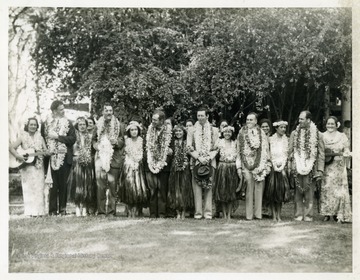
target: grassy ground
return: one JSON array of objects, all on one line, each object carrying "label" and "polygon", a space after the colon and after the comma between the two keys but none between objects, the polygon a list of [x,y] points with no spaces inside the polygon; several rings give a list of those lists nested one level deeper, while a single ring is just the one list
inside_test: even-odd
[{"label": "grassy ground", "polygon": [[322,222],[322,217],[315,215],[315,222],[309,223],[292,221],[293,215],[293,203],[285,205],[283,213],[283,222],[277,223],[269,219],[250,221],[244,221],[244,202],[241,202],[233,220],[229,222],[220,219],[196,221],[188,218],[183,221],[172,219],[151,219],[147,218],[131,219],[124,217],[100,217],[94,216],[78,218],[74,216],[58,217],[29,218],[16,214],[16,210],[12,209],[9,224],[9,272],[352,272],[352,224],[337,224],[333,221],[329,222]]}]

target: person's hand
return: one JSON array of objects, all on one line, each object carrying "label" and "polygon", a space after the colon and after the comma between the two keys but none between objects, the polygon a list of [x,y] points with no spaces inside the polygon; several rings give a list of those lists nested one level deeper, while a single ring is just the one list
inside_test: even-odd
[{"label": "person's hand", "polygon": [[206,165],[208,162],[206,158],[205,157],[201,157],[201,155],[198,159],[201,164]]},{"label": "person's hand", "polygon": [[173,151],[170,147],[168,150],[168,154],[170,157],[173,153]]},{"label": "person's hand", "polygon": [[52,139],[56,139],[55,140],[59,138],[59,136],[56,132],[50,131],[48,134],[48,138]]},{"label": "person's hand", "polygon": [[95,143],[93,146],[93,148],[97,151],[99,151],[98,144],[99,143]]},{"label": "person's hand", "polygon": [[240,179],[242,179],[242,173],[240,168],[238,169],[237,170],[237,174]]},{"label": "person's hand", "polygon": [[18,154],[18,155],[15,156],[17,160],[21,161],[25,161],[27,159],[23,156]]},{"label": "person's hand", "polygon": [[118,143],[117,139],[111,139],[110,142],[112,145],[116,145]]}]

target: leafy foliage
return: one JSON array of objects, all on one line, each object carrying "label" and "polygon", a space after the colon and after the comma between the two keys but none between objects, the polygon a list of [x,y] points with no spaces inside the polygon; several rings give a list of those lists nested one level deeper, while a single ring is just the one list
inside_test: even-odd
[{"label": "leafy foliage", "polygon": [[125,110],[127,119],[139,114],[147,122],[153,109],[160,107],[180,121],[190,117],[198,105],[207,104],[218,118],[240,117],[251,110],[273,119],[282,118],[293,124],[299,112],[304,109],[317,110],[316,119],[320,121],[324,112],[320,105],[327,87],[346,91],[351,83],[351,10],[346,8],[326,9],[115,9],[54,8],[45,26],[38,30],[38,38],[33,57],[36,62],[38,74],[60,79],[64,88],[76,96],[91,95],[94,103],[94,111],[99,112],[102,103],[108,100],[119,106],[120,110]]}]

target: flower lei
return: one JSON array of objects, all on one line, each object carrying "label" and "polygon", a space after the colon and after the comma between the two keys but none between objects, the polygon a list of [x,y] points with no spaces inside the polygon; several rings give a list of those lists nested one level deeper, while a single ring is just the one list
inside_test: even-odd
[{"label": "flower lei", "polygon": [[295,180],[295,184],[298,189],[302,192],[307,191],[310,187],[312,180],[309,180],[307,185],[302,187],[300,184],[298,177],[298,174],[303,175],[309,175],[311,179],[313,176],[313,172],[312,170],[317,157],[318,135],[318,131],[314,123],[311,121],[309,129],[301,129],[299,124],[294,132],[293,145],[294,145],[293,164],[291,173],[293,174]]},{"label": "flower lei", "polygon": [[294,159],[295,165],[294,167],[297,173],[301,175],[308,175],[313,168],[313,166],[316,160],[317,155],[318,137],[318,131],[314,123],[311,121],[309,129],[301,129],[299,125],[297,127],[294,133]]},{"label": "flower lei", "polygon": [[174,151],[174,163],[175,171],[181,171],[185,170],[185,169],[188,164],[187,150],[186,146],[186,142],[184,141],[181,142],[177,140],[175,140]]},{"label": "flower lei", "polygon": [[212,135],[213,131],[211,126],[209,122],[206,122],[203,127],[198,121],[197,121],[194,126],[194,138],[195,144],[194,144],[196,151],[198,151],[199,155],[204,157],[209,156],[209,153],[211,150]]},{"label": "flower lei", "polygon": [[[66,151],[67,149],[65,144],[57,140],[46,137],[47,145],[50,153],[52,153],[50,160],[51,160],[51,166],[53,170],[57,170],[63,165],[66,153],[57,153],[60,151]],[[70,128],[68,119],[64,117],[60,118],[47,118],[45,126],[45,132],[47,136],[51,131],[56,133],[60,136],[66,136]]]},{"label": "flower lei", "polygon": [[[34,135],[34,137],[31,137],[29,133],[25,132],[26,133],[22,133],[23,145],[24,145],[26,149],[31,148],[32,148],[36,151],[34,152],[41,151],[42,149],[42,138],[40,132],[36,131]],[[43,155],[39,155],[36,157],[35,166],[35,167],[39,169],[40,168],[43,166]]]},{"label": "flower lei", "polygon": [[158,136],[155,128],[151,123],[147,132],[146,138],[147,158],[148,166],[151,172],[155,174],[159,173],[167,164],[166,161],[171,140],[172,134],[171,127],[167,125],[163,125]]},{"label": "flower lei", "polygon": [[287,162],[288,152],[288,139],[286,135],[280,136],[276,133],[274,135],[269,138],[270,142],[270,152],[271,160],[274,171],[279,172],[281,172],[285,167]]},{"label": "flower lei", "polygon": [[219,145],[220,161],[221,161],[229,163],[232,163],[236,161],[237,152],[236,147],[236,142],[234,141],[230,141],[230,147],[226,145],[225,139],[220,139],[219,142],[218,147]]},{"label": "flower lei", "polygon": [[142,137],[138,136],[135,141],[131,138],[125,136],[125,164],[129,166],[134,170],[138,170],[140,162],[142,161],[143,157],[143,141]]},{"label": "flower lei", "polygon": [[114,151],[113,146],[110,141],[116,141],[118,137],[120,129],[120,124],[118,120],[113,115],[109,122],[105,122],[104,116],[100,118],[97,124],[97,134],[99,143],[98,148],[99,149],[98,156],[100,157],[102,169],[107,173],[110,169],[110,165]]},{"label": "flower lei", "polygon": [[[268,163],[269,156],[267,152],[267,141],[263,141],[262,129],[258,126],[256,126],[256,133],[250,137],[250,132],[255,130],[249,130],[246,126],[241,129],[239,136],[239,143],[241,160],[246,168],[252,173],[256,181],[260,181],[264,180],[266,176],[270,171],[270,167]],[[249,165],[249,158],[254,163]]]},{"label": "flower lei", "polygon": [[[92,140],[90,134],[86,132],[87,133],[82,134],[78,131],[76,131],[76,141],[79,148],[78,163],[83,166],[87,166],[87,165],[91,164],[91,150]],[[83,139],[81,139],[83,136],[84,142],[80,141]]]}]

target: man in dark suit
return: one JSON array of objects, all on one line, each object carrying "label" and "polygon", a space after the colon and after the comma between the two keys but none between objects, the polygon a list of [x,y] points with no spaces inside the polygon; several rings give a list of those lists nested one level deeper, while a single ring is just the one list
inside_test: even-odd
[{"label": "man in dark suit", "polygon": [[172,126],[165,124],[165,115],[163,111],[158,110],[153,113],[152,122],[148,128],[146,138],[146,142],[145,173],[147,184],[150,190],[150,218],[165,218],[167,214],[166,206],[167,206],[168,182],[170,171],[171,156],[173,152],[170,147],[170,145],[172,134]]},{"label": "man in dark suit", "polygon": [[[93,146],[96,151],[95,158],[95,165],[97,188],[97,199],[98,215],[116,215],[116,201],[118,181],[121,169],[122,169],[124,160],[124,142],[125,126],[112,114],[114,113],[112,105],[106,102],[103,107],[103,115],[98,121],[96,125],[96,130],[94,133]],[[108,199],[108,204],[106,209],[106,201]],[[108,197],[106,195],[108,189]]]},{"label": "man in dark suit", "polygon": [[43,136],[49,150],[52,154],[49,163],[51,166],[51,174],[53,182],[53,185],[49,192],[49,215],[66,215],[67,193],[67,181],[71,168],[73,157],[73,145],[76,140],[75,130],[71,122],[64,115],[65,110],[64,105],[61,101],[55,100],[57,101],[52,102],[51,107],[52,114],[45,122],[42,128]]}]

